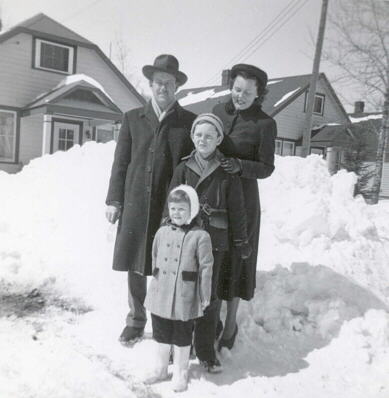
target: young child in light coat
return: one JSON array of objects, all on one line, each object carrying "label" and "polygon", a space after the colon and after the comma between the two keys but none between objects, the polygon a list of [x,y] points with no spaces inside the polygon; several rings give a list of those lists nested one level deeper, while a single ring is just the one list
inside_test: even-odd
[{"label": "young child in light coat", "polygon": [[153,276],[149,286],[145,302],[145,306],[151,313],[153,337],[158,343],[158,353],[155,363],[155,367],[146,382],[151,383],[167,379],[170,349],[172,344],[174,349],[173,376],[173,390],[178,391],[184,391],[187,387],[190,349],[195,319],[203,316],[205,308],[210,304],[213,260],[211,239],[208,233],[197,225],[195,218],[199,211],[199,201],[196,191],[188,185],[180,185],[171,191],[167,199],[169,214],[168,221],[157,232],[153,241],[152,258]]}]

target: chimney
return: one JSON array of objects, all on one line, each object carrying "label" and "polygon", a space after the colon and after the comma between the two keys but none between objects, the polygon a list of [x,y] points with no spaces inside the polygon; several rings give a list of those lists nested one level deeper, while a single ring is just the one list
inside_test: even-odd
[{"label": "chimney", "polygon": [[354,104],[354,113],[359,114],[357,113],[362,113],[364,112],[364,108],[365,104],[364,101],[356,101]]},{"label": "chimney", "polygon": [[223,86],[229,87],[230,83],[231,75],[231,70],[227,69],[222,71],[222,86],[225,87]]}]

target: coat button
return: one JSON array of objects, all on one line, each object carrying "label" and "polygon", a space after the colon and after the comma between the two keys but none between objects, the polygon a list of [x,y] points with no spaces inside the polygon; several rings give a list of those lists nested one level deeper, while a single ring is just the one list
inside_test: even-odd
[{"label": "coat button", "polygon": [[175,275],[176,275],[176,272],[175,271],[171,272]]},{"label": "coat button", "polygon": [[163,271],[163,274],[166,274],[166,271]]},{"label": "coat button", "polygon": [[179,260],[176,258],[173,260],[177,262]]},{"label": "coat button", "polygon": [[180,245],[177,245],[177,248],[180,248]]},{"label": "coat button", "polygon": [[166,256],[164,260],[167,261],[168,259],[167,260]]},{"label": "coat button", "polygon": [[171,244],[167,243],[167,247],[170,247],[170,245]]}]

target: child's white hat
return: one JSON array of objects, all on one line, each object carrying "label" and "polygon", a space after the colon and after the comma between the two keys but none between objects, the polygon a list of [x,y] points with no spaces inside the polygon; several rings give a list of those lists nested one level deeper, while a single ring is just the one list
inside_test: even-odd
[{"label": "child's white hat", "polygon": [[199,115],[198,115],[196,119],[194,121],[191,128],[191,136],[193,136],[194,131],[197,124],[201,122],[205,122],[210,124],[214,126],[219,135],[222,137],[224,136],[224,126],[222,120],[216,115],[212,113],[203,113]]},{"label": "child's white hat", "polygon": [[199,212],[200,208],[199,201],[197,193],[194,188],[188,185],[184,184],[182,184],[173,189],[170,193],[170,194],[178,190],[184,191],[187,195],[189,199],[190,203],[190,216],[186,223],[186,224],[190,224],[195,217],[196,217]]}]

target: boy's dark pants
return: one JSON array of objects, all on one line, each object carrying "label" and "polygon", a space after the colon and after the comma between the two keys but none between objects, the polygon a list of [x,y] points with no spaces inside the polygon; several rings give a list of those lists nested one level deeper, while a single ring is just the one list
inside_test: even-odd
[{"label": "boy's dark pants", "polygon": [[195,320],[194,337],[194,343],[196,354],[200,361],[211,361],[215,359],[216,355],[214,347],[216,336],[216,330],[217,322],[219,318],[220,302],[217,297],[217,288],[219,273],[226,252],[218,251],[213,251],[214,261],[212,279],[211,301],[210,304],[204,312],[204,316]]}]

